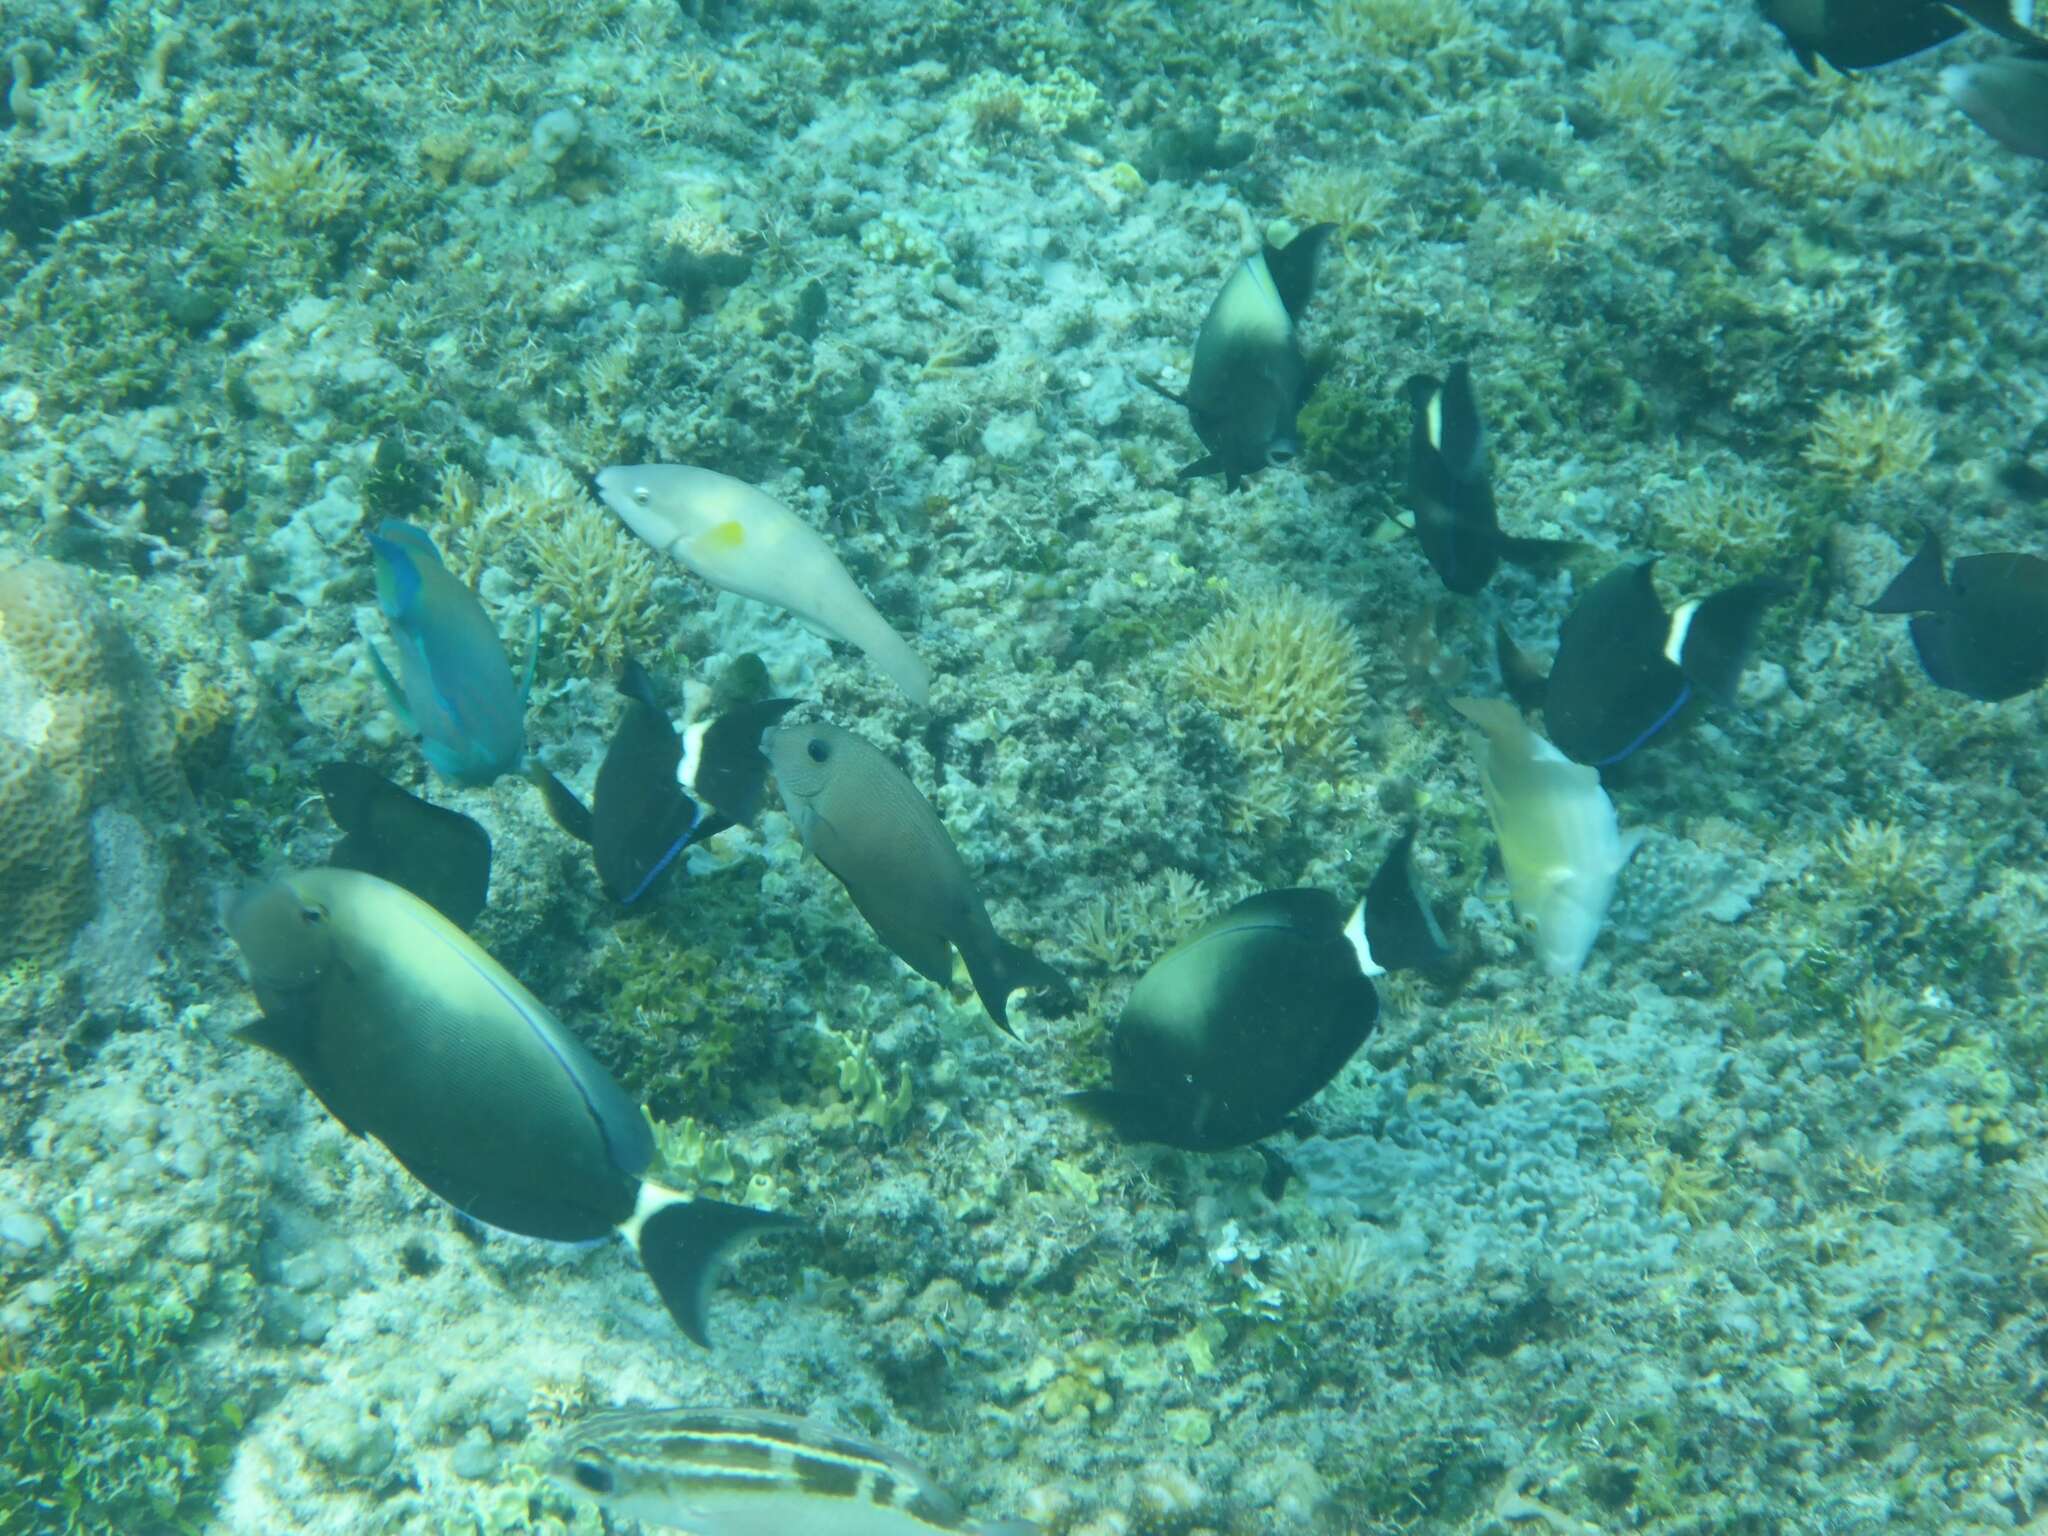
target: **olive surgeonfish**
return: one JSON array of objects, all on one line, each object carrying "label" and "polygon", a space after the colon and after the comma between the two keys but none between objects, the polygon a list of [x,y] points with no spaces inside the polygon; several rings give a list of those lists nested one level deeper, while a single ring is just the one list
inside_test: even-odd
[{"label": "olive surgeonfish", "polygon": [[2034,0],[1759,0],[1763,14],[1781,30],[1803,69],[1812,75],[1818,57],[1839,71],[1850,72],[1896,62],[1941,44],[1962,33],[1971,21],[2022,45],[2037,42]]},{"label": "olive surgeonfish", "polygon": [[1335,225],[1321,222],[1299,232],[1284,248],[1269,245],[1238,263],[1206,315],[1197,335],[1185,394],[1177,395],[1152,382],[1151,387],[1187,409],[1194,430],[1207,453],[1178,472],[1183,479],[1221,473],[1232,492],[1247,476],[1268,465],[1288,462],[1298,454],[1297,417],[1313,383],[1296,335],[1298,321],[1312,293],[1321,252]]},{"label": "olive surgeonfish", "polygon": [[618,686],[628,705],[597,774],[591,820],[593,854],[602,884],[613,898],[628,906],[646,896],[687,847],[753,817],[765,788],[766,766],[758,746],[761,737],[796,701],[779,699],[750,702],[677,733],[644,668],[628,659]]},{"label": "olive surgeonfish", "polygon": [[1376,1026],[1379,1000],[1372,978],[1394,969],[1435,967],[1448,955],[1440,930],[1412,878],[1412,831],[1398,838],[1361,902],[1351,909],[1325,890],[1297,889],[1260,893],[1215,916],[1153,965],[1133,989],[1111,1037],[1111,1087],[1069,1095],[1070,1104],[1127,1139],[1207,1152],[1242,1146],[1271,1135],[1343,1067]]},{"label": "olive surgeonfish", "polygon": [[1939,686],[1988,703],[2028,693],[2048,679],[2048,558],[2016,553],[1975,555],[1956,559],[1945,574],[1939,537],[1930,536],[1869,611],[1886,614],[1911,613],[1910,635],[1925,672]]},{"label": "olive surgeonfish", "polygon": [[1574,762],[1602,768],[1620,763],[1673,723],[1700,692],[1724,703],[1731,703],[1764,609],[1791,590],[1785,583],[1767,578],[1748,581],[1666,613],[1654,590],[1652,561],[1618,568],[1588,588],[1562,625],[1556,657],[1546,681],[1500,628],[1497,634],[1502,670],[1510,692],[1524,708],[1542,707],[1551,743]]},{"label": "olive surgeonfish", "polygon": [[1066,988],[1064,978],[1049,965],[997,935],[962,858],[934,808],[899,767],[868,741],[837,726],[821,723],[771,729],[760,738],[785,806],[805,846],[835,875],[882,942],[913,969],[942,988],[951,985],[953,948],[957,948],[984,1008],[998,1027],[1015,1036],[1007,1020],[1007,998],[1020,987]]},{"label": "olive surgeonfish", "polygon": [[638,537],[712,585],[788,611],[823,636],[856,646],[919,707],[928,704],[933,670],[868,600],[825,538],[780,501],[752,485],[708,468],[658,464],[611,466],[599,472],[594,482],[602,499]]},{"label": "olive surgeonfish", "polygon": [[490,835],[473,818],[418,798],[365,766],[337,761],[320,768],[316,778],[330,815],[345,835],[328,856],[330,866],[361,871],[402,886],[430,904],[460,928],[469,929],[486,903],[492,854]]},{"label": "olive surgeonfish", "polygon": [[1415,532],[1427,559],[1450,591],[1468,596],[1483,590],[1503,559],[1533,566],[1555,561],[1579,546],[1572,541],[1511,537],[1500,530],[1491,482],[1486,433],[1466,361],[1458,361],[1442,380],[1427,375],[1412,378],[1406,388],[1412,411],[1407,491]]},{"label": "olive surgeonfish", "polygon": [[478,1221],[523,1235],[566,1242],[588,1241],[618,1230],[634,1245],[663,1302],[688,1337],[704,1344],[706,1305],[716,1259],[739,1236],[793,1224],[784,1215],[679,1195],[645,1177],[656,1156],[652,1134],[642,1114],[611,1076],[529,991],[435,909],[394,884],[360,872],[328,868],[288,873],[244,895],[227,917],[264,1015],[243,1037],[286,1059],[317,1098],[352,1134],[373,1136],[425,1187]]},{"label": "olive surgeonfish", "polygon": [[1944,68],[1937,79],[1941,89],[1973,122],[2004,146],[2032,158],[2048,160],[2048,50],[2034,49],[2022,53]]},{"label": "olive surgeonfish", "polygon": [[523,774],[541,790],[551,815],[566,831],[588,842],[587,811],[526,749],[524,714],[538,656],[539,621],[536,613],[523,676],[515,682],[502,640],[474,593],[446,569],[428,534],[399,520],[384,520],[369,535],[375,567],[378,603],[397,643],[400,666],[396,677],[373,644],[368,647],[371,664],[402,726],[421,741],[423,754],[438,773],[461,786],[485,787],[506,774]]}]

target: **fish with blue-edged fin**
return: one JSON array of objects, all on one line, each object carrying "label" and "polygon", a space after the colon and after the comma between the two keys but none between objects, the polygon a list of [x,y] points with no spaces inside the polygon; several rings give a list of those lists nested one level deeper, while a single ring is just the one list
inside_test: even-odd
[{"label": "fish with blue-edged fin", "polygon": [[749,700],[678,732],[643,666],[628,658],[618,684],[626,708],[598,771],[590,816],[592,850],[600,879],[612,898],[629,907],[648,896],[690,846],[752,819],[765,792],[767,768],[759,740],[796,702],[788,699]]},{"label": "fish with blue-edged fin", "polygon": [[1941,540],[1933,534],[1868,610],[1878,614],[1912,614],[1908,631],[1925,672],[1939,686],[1989,703],[2031,692],[2048,679],[2048,559],[2023,553],[1983,554],[1959,558],[1945,568]]},{"label": "fish with blue-edged fin", "polygon": [[1266,245],[1237,264],[1203,320],[1197,336],[1185,392],[1177,394],[1148,379],[1147,386],[1185,408],[1206,454],[1178,472],[1182,480],[1221,473],[1230,492],[1259,469],[1292,461],[1299,453],[1297,418],[1312,389],[1314,377],[1298,342],[1298,323],[1312,294],[1323,247],[1336,226],[1323,222],[1300,231],[1284,246]]},{"label": "fish with blue-edged fin", "polygon": [[1126,1140],[1207,1152],[1245,1146],[1274,1134],[1347,1063],[1376,1027],[1380,1000],[1372,979],[1395,969],[1439,969],[1450,956],[1440,928],[1412,874],[1412,830],[1397,838],[1361,901],[1349,905],[1325,890],[1291,889],[1255,894],[1208,921],[1151,966],[1133,989],[1110,1037],[1110,1086],[1068,1095],[1069,1104]]},{"label": "fish with blue-edged fin", "polygon": [[506,1231],[561,1242],[585,1242],[618,1231],[633,1246],[667,1309],[688,1338],[703,1345],[709,1292],[719,1256],[737,1238],[795,1225],[787,1215],[682,1195],[650,1179],[656,1148],[647,1120],[607,1071],[533,994],[436,909],[398,886],[359,871],[327,868],[286,873],[245,893],[226,916],[263,1014],[241,1037],[281,1057],[347,1131],[377,1140],[424,1186],[468,1217]]},{"label": "fish with blue-edged fin", "polygon": [[1765,608],[1791,593],[1791,584],[1771,578],[1753,579],[1666,612],[1652,582],[1655,560],[1618,568],[1587,588],[1561,626],[1557,652],[1547,677],[1514,643],[1503,624],[1495,632],[1502,676],[1510,693],[1523,708],[1542,708],[1549,741],[1570,760],[1603,769],[1615,766],[1679,723],[1699,696],[1731,704]]}]

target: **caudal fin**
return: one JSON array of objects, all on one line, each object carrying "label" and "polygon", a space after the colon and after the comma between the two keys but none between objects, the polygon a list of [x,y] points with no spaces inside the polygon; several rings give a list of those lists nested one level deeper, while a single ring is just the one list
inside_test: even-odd
[{"label": "caudal fin", "polygon": [[1941,544],[1938,535],[1929,535],[1913,558],[1891,582],[1877,600],[1867,606],[1867,611],[1878,613],[1908,613],[1946,610],[1952,605],[1953,598],[1945,576]]},{"label": "caudal fin", "polygon": [[766,699],[738,705],[686,732],[685,759],[682,772],[686,787],[732,825],[745,825],[753,819],[764,795],[768,764],[760,745],[762,734],[776,725],[797,701],[790,699]]},{"label": "caudal fin", "polygon": [[1411,856],[1415,832],[1412,826],[1397,838],[1367,890],[1364,902],[1363,925],[1373,961],[1384,970],[1431,969],[1439,965],[1451,954],[1444,935],[1414,875]]},{"label": "caudal fin", "polygon": [[728,1245],[745,1236],[797,1226],[794,1217],[708,1199],[686,1199],[678,1196],[649,1213],[638,1227],[636,1245],[642,1263],[671,1315],[691,1342],[708,1347],[706,1324],[708,1300],[720,1258]]},{"label": "caudal fin", "polygon": [[1068,984],[1058,971],[1023,948],[995,938],[985,953],[962,954],[977,994],[991,1018],[1004,1032],[1017,1038],[1007,1019],[1007,1002],[1012,992],[1025,988],[1052,988],[1065,992]]},{"label": "caudal fin", "polygon": [[1772,578],[1762,578],[1740,584],[1700,601],[1687,626],[1677,660],[1683,674],[1707,694],[1725,703],[1732,701],[1765,609],[1791,592],[1791,584]]}]

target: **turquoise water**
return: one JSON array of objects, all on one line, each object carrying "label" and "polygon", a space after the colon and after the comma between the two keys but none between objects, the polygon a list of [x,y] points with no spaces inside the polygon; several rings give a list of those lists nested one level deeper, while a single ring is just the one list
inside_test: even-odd
[{"label": "turquoise water", "polygon": [[[0,134],[0,1410],[0,1532],[628,1531],[545,1470],[560,1426],[614,1405],[726,1405],[803,1415],[916,1460],[978,1517],[1066,1533],[2001,1530],[2039,1522],[2048,1493],[2039,1386],[2047,1228],[2043,693],[1988,704],[1934,686],[1900,618],[1864,612],[1932,530],[1953,556],[2048,550],[2026,464],[2043,422],[2039,164],[1992,141],[1936,89],[1940,68],[2008,50],[1985,31],[1856,78],[1807,74],[1752,8],[1409,0],[1192,7],[354,3],[18,3]],[[798,1222],[732,1253],[700,1348],[684,1339],[624,1242],[569,1245],[483,1229],[428,1193],[378,1138],[351,1136],[283,1062],[236,1037],[260,1012],[223,914],[251,884],[326,862],[337,839],[315,775],[355,761],[485,828],[494,862],[475,938],[651,1117],[668,1185]],[[379,689],[368,646],[396,657],[365,533],[387,518],[424,528],[521,666],[539,621],[526,748],[585,803],[625,710],[613,679],[637,658],[678,717],[755,655],[771,692],[877,746],[936,812],[995,928],[1070,984],[1016,995],[1000,1034],[961,967],[940,986],[891,953],[816,852],[785,786],[625,907],[527,782],[441,779]],[[1406,828],[1457,964],[1380,978],[1371,1036],[1266,1146],[1199,1153],[1125,1142],[1065,1102],[1109,1081],[1113,1025],[1145,970],[1207,919],[1253,893],[1305,885],[1353,902]],[[1459,697],[1503,697],[1495,628],[1541,662],[1598,578],[1651,557],[1661,604],[1777,581],[1738,690],[1607,774],[1619,865],[1582,969],[1545,966],[1518,832],[1497,829]],[[935,676],[922,706],[863,650],[707,581],[624,526],[592,477],[644,462],[702,465],[759,488],[812,530]],[[1308,391],[1295,434],[1238,488],[1176,473],[1205,453],[1185,408],[1204,317],[1246,257],[1332,224],[1295,332]],[[1571,545],[1452,594],[1407,531],[1411,379],[1470,360],[1505,533]]]}]

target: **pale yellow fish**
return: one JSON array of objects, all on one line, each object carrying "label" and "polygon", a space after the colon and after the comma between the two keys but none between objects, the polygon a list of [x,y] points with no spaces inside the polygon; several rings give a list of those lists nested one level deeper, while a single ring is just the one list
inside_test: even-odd
[{"label": "pale yellow fish", "polygon": [[708,469],[675,464],[607,467],[595,479],[601,496],[635,534],[712,585],[785,609],[825,635],[856,646],[916,704],[928,704],[932,669],[869,602],[825,539],[779,501],[747,483]]}]

